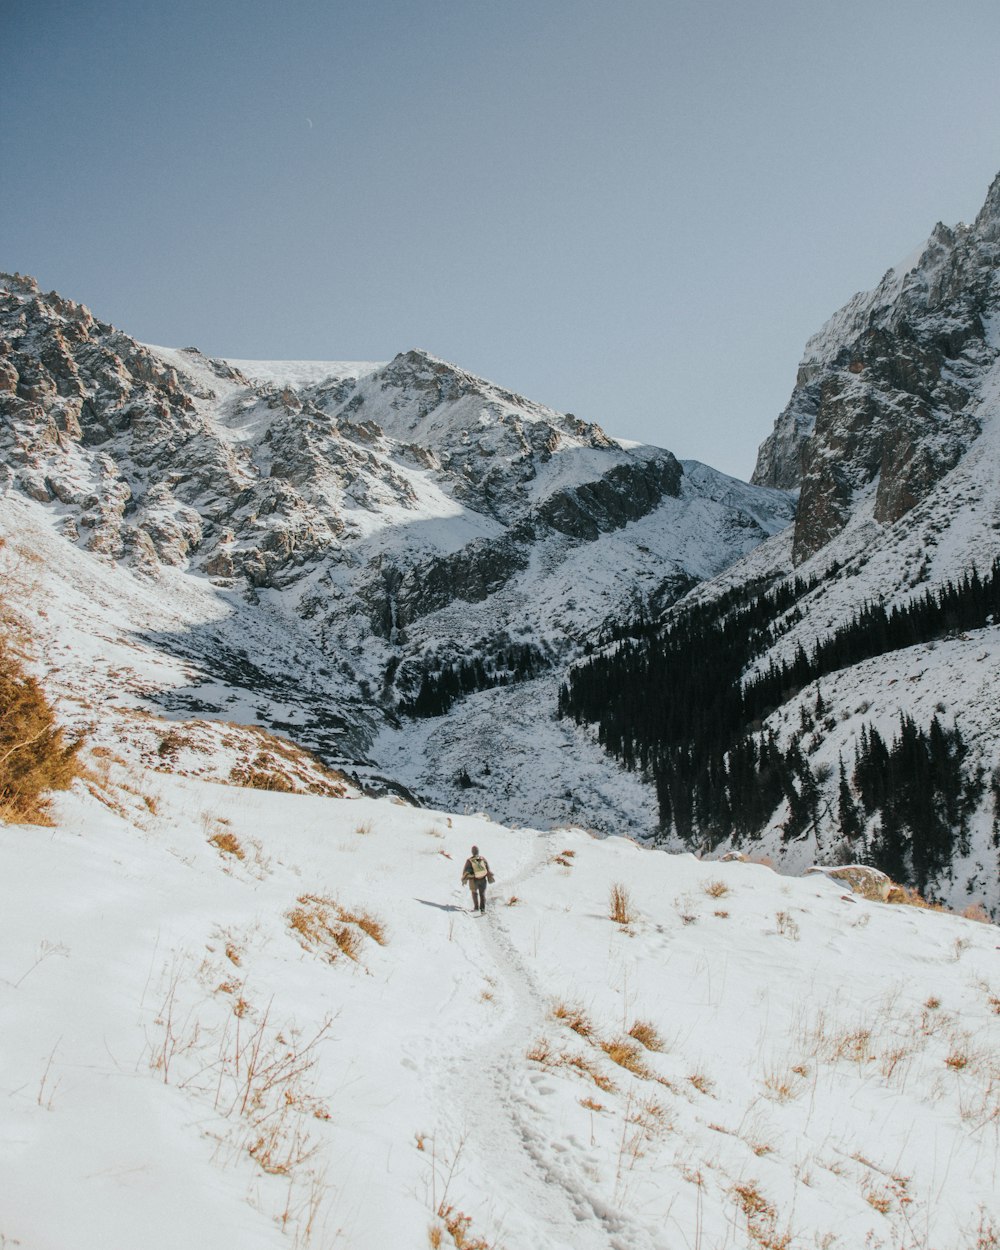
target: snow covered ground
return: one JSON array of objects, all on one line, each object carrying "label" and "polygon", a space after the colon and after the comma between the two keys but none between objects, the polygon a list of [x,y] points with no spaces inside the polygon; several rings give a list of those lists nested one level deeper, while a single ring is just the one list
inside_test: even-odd
[{"label": "snow covered ground", "polygon": [[[59,797],[54,829],[0,826],[0,1086],[0,1245],[45,1250],[219,1248],[463,1246],[547,1250],[716,1250],[749,1247],[969,1250],[1000,1232],[1000,941],[997,928],[942,914],[865,901],[825,875],[786,879],[759,864],[703,862],[568,828],[542,833],[380,800],[263,793],[155,771],[99,753],[100,782]],[[458,875],[474,841],[489,857],[497,878],[485,918],[473,916]],[[632,917],[620,925],[608,913],[616,884]]]}]

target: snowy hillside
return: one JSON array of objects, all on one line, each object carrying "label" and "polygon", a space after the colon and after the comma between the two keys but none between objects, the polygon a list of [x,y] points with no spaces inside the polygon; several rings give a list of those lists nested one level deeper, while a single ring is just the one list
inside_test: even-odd
[{"label": "snowy hillside", "polygon": [[[1000,1005],[996,928],[955,917],[865,900],[822,874],[789,881],[763,866],[671,856],[568,828],[543,833],[378,800],[271,794],[176,777],[103,755],[98,782],[58,798],[55,828],[0,827],[0,1000],[4,1012],[1,1242],[31,1250],[204,1247],[470,1247],[605,1250],[909,1247],[961,1250],[997,1244]],[[474,917],[458,875],[473,842],[483,849],[497,875],[486,917]],[[610,919],[610,894],[617,885],[628,919]]]}]

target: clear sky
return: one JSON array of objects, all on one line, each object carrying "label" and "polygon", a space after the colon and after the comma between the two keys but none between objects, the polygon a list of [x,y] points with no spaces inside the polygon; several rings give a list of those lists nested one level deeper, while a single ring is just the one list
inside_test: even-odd
[{"label": "clear sky", "polygon": [[416,0],[1,0],[0,268],[29,273],[142,340],[240,358],[384,359],[418,346],[550,405],[744,477],[790,391],[805,338],[857,290],[871,286],[941,221],[973,218],[1000,163],[1000,3],[990,0]]}]

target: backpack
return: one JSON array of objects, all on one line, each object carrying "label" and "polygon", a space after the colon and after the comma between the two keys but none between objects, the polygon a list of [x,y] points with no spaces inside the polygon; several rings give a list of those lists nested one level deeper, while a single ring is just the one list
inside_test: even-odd
[{"label": "backpack", "polygon": [[482,879],[487,877],[489,872],[488,866],[484,858],[480,856],[475,856],[470,858],[470,865],[472,869],[473,875],[476,879]]}]

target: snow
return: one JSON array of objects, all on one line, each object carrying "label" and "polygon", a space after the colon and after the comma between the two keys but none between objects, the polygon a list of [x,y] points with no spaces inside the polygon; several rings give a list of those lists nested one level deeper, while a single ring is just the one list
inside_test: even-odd
[{"label": "snow", "polygon": [[[101,801],[82,787],[58,800],[54,829],[0,826],[0,991],[5,1114],[0,1139],[3,1244],[53,1250],[125,1246],[349,1246],[356,1250],[425,1245],[438,1210],[469,1215],[472,1234],[499,1248],[665,1250],[680,1246],[752,1246],[741,1202],[758,1193],[791,1246],[908,1244],[965,1250],[980,1220],[998,1220],[996,1064],[1000,1035],[997,929],[955,917],[866,902],[826,878],[786,879],[757,864],[703,862],[568,828],[544,833],[381,801],[243,791],[112,762]],[[358,961],[303,946],[288,916],[310,894],[383,923],[385,946],[360,933]],[[471,916],[459,869],[473,842],[482,847],[498,877],[485,918]],[[599,1047],[644,1020],[663,1038],[663,1051],[639,1051],[644,1077],[616,1065]],[[628,891],[635,917],[624,930],[608,918],[611,885]],[[595,1030],[588,1041],[552,1011],[579,1009]],[[209,841],[222,829],[243,849],[241,860]]]},{"label": "snow", "polygon": [[361,379],[385,367],[385,362],[301,361],[241,360],[227,358],[225,363],[240,371],[243,375],[253,382],[280,387],[290,387],[295,390],[320,386],[325,383]]}]

